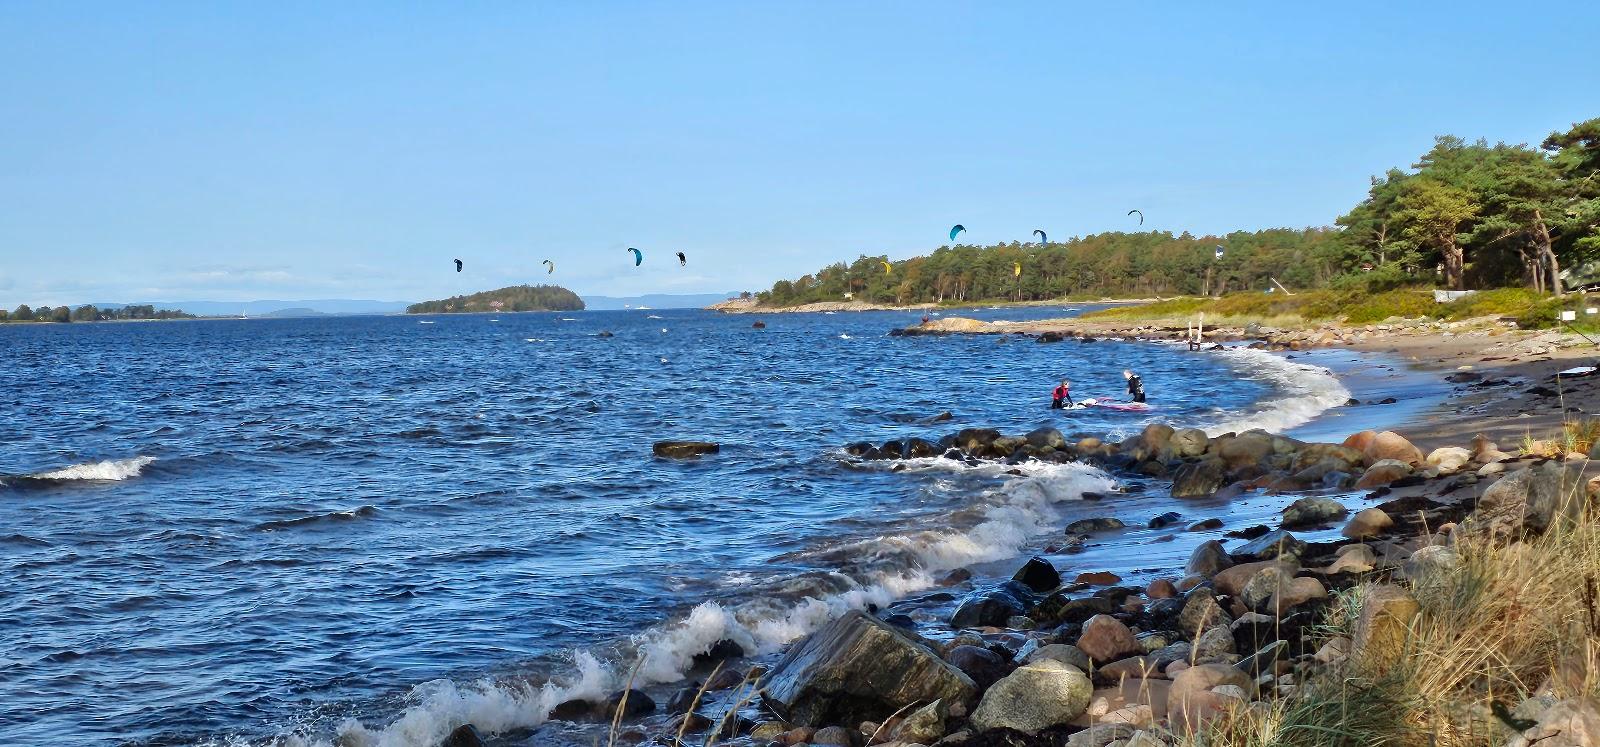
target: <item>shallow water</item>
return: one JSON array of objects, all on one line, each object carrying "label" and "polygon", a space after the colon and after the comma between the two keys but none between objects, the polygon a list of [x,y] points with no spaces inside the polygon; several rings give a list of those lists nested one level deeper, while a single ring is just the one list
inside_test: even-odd
[{"label": "shallow water", "polygon": [[[540,724],[556,701],[613,690],[642,654],[642,682],[673,681],[697,651],[722,637],[768,652],[849,607],[886,602],[927,587],[941,570],[1010,557],[1054,527],[1084,490],[1109,488],[1112,478],[1078,465],[1027,468],[1022,475],[929,462],[897,472],[844,459],[838,449],[851,441],[938,436],[969,425],[1125,437],[1155,418],[1222,429],[1298,426],[1349,395],[1327,372],[1251,350],[1196,354],[1175,346],[1117,342],[1040,344],[1018,337],[886,337],[916,313],[771,315],[757,331],[752,318],[689,310],[0,327],[0,507],[0,743],[177,744],[347,739],[373,744],[428,744],[465,719],[496,733]],[[1054,380],[1071,376],[1075,397],[1122,395],[1122,368],[1140,371],[1155,412],[1048,411]],[[671,437],[720,441],[721,454],[682,463],[651,458],[650,442]],[[962,315],[1014,319],[1062,316],[1062,308],[979,310]],[[948,409],[949,423],[916,422]]]}]

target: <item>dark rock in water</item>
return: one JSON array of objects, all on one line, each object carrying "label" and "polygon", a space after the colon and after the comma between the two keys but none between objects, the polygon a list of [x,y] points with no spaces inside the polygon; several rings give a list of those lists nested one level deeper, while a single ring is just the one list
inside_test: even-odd
[{"label": "dark rock in water", "polygon": [[857,442],[849,444],[845,448],[845,452],[851,456],[862,457],[875,450],[875,446],[868,442]]},{"label": "dark rock in water", "polygon": [[800,727],[842,723],[855,724],[868,720],[879,722],[911,703],[943,699],[948,705],[967,708],[978,691],[971,678],[895,628],[855,610],[833,621],[803,641],[792,645],[766,678],[761,694],[762,702],[779,717]]},{"label": "dark rock in water", "polygon": [[653,453],[656,457],[678,459],[697,457],[704,454],[719,453],[720,447],[717,443],[688,441],[660,441],[653,444]]},{"label": "dark rock in water", "polygon": [[965,597],[951,618],[951,626],[957,628],[988,626],[1004,626],[1011,617],[1025,615],[1036,600],[1031,590],[1019,581],[1008,581],[1001,584],[974,590]]},{"label": "dark rock in water", "polygon": [[707,651],[696,654],[693,658],[696,665],[704,665],[724,660],[743,657],[747,653],[739,643],[728,639],[720,639],[710,646]]},{"label": "dark rock in water", "polygon": [[879,448],[885,458],[897,459],[906,457],[906,446],[904,442],[900,440],[891,440],[886,442]]},{"label": "dark rock in water", "polygon": [[915,619],[905,614],[893,614],[882,618],[883,622],[898,628],[909,631],[915,631],[916,627]]},{"label": "dark rock in water", "polygon": [[484,747],[485,743],[475,727],[469,723],[458,727],[449,734],[440,745],[440,747]]},{"label": "dark rock in water", "polygon": [[1213,517],[1192,524],[1187,527],[1187,531],[1194,532],[1199,531],[1203,531],[1221,528],[1223,525],[1222,519]]},{"label": "dark rock in water", "polygon": [[1394,404],[1397,403],[1397,399],[1393,397],[1389,397],[1377,401],[1375,404],[1382,405]]},{"label": "dark rock in water", "polygon": [[1352,407],[1361,405],[1361,400],[1354,398],[1348,398],[1344,404],[1344,406],[1348,407]]},{"label": "dark rock in water", "polygon": [[1036,607],[1032,614],[1035,620],[1044,625],[1080,624],[1096,615],[1112,613],[1114,603],[1106,597],[1071,598],[1066,591],[1058,591],[1045,599]]},{"label": "dark rock in water", "polygon": [[945,411],[922,421],[927,423],[946,422],[953,419],[953,414],[949,411]]},{"label": "dark rock in water", "polygon": [[1481,380],[1485,377],[1482,373],[1466,371],[1459,371],[1444,377],[1444,380],[1450,383],[1473,383]]},{"label": "dark rock in water", "polygon": [[979,690],[986,689],[995,682],[1009,673],[1009,668],[1002,657],[989,649],[971,645],[961,645],[950,650],[946,656],[946,661],[972,679]]},{"label": "dark rock in water", "polygon": [[957,461],[965,461],[966,455],[961,450],[954,448],[948,448],[941,456],[946,459]]},{"label": "dark rock in water", "polygon": [[1216,540],[1209,540],[1198,545],[1192,552],[1185,566],[1185,573],[1191,575],[1200,575],[1208,578],[1228,568],[1232,567],[1233,563],[1228,553],[1224,551],[1222,543]]},{"label": "dark rock in water", "polygon": [[1106,497],[1106,493],[1087,491],[1081,494],[1082,500],[1096,502],[1104,500]]},{"label": "dark rock in water", "polygon": [[1227,537],[1242,539],[1254,539],[1264,535],[1271,531],[1269,527],[1260,524],[1228,532],[1223,535]]},{"label": "dark rock in water", "polygon": [[1296,500],[1283,510],[1281,523],[1283,527],[1292,529],[1326,524],[1346,515],[1348,511],[1344,505],[1332,499],[1319,496],[1307,496]]},{"label": "dark rock in water", "polygon": [[1039,343],[1055,343],[1064,341],[1065,338],[1058,332],[1049,331],[1041,334],[1034,340]]},{"label": "dark rock in water", "polygon": [[669,722],[666,730],[668,734],[676,734],[682,731],[686,733],[696,733],[711,728],[715,723],[712,719],[697,712],[685,712],[677,715]]},{"label": "dark rock in water", "polygon": [[734,668],[725,668],[720,670],[706,682],[705,687],[706,691],[718,691],[731,689],[740,685],[745,680],[745,674]]},{"label": "dark rock in water", "polygon": [[1207,459],[1196,462],[1182,464],[1175,473],[1170,495],[1176,498],[1211,496],[1229,482],[1223,463],[1216,459]]},{"label": "dark rock in water", "polygon": [[910,438],[905,440],[905,455],[912,458],[923,458],[935,456],[939,453],[938,447],[934,444],[924,439],[918,438]]},{"label": "dark rock in water", "polygon": [[759,329],[763,329],[767,326],[765,322],[761,321],[757,321],[752,324],[752,328]]},{"label": "dark rock in water", "polygon": [[1182,521],[1182,515],[1177,512],[1166,512],[1150,519],[1148,523],[1149,528],[1159,529]]},{"label": "dark rock in water", "polygon": [[587,701],[574,699],[560,703],[553,709],[550,715],[551,719],[567,721],[576,721],[588,719],[594,714],[594,704]]},{"label": "dark rock in water", "polygon": [[615,693],[608,698],[606,704],[606,713],[615,714],[620,707],[622,711],[623,718],[635,718],[653,713],[657,707],[652,698],[641,690],[634,689]]},{"label": "dark rock in water", "polygon": [[1087,534],[1124,528],[1125,523],[1115,517],[1098,517],[1074,521],[1066,526],[1065,531],[1070,534]]},{"label": "dark rock in water", "polygon": [[1026,564],[1014,574],[1013,580],[1020,582],[1035,592],[1045,593],[1061,586],[1061,577],[1053,565],[1039,557],[1031,557]]},{"label": "dark rock in water", "polygon": [[675,690],[673,694],[668,700],[667,709],[668,714],[681,714],[689,711],[696,698],[700,693],[702,683],[691,680],[686,686]]},{"label": "dark rock in water", "polygon": [[602,338],[609,338],[614,337],[614,333],[607,331],[601,331],[595,336]]},{"label": "dark rock in water", "polygon": [[1304,554],[1307,548],[1306,543],[1296,538],[1288,532],[1281,530],[1274,530],[1230,551],[1230,555],[1243,561],[1266,560],[1286,555],[1298,557]]},{"label": "dark rock in water", "polygon": [[1057,429],[1048,427],[1043,427],[1030,432],[1026,436],[1027,443],[1039,448],[1047,447],[1055,449],[1062,449],[1066,444],[1065,436]]},{"label": "dark rock in water", "polygon": [[939,583],[940,586],[950,586],[957,585],[971,579],[973,575],[972,571],[966,568],[959,568],[949,572]]}]

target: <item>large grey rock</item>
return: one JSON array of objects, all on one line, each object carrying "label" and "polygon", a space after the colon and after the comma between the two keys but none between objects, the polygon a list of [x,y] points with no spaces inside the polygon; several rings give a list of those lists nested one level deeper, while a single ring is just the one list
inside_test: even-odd
[{"label": "large grey rock", "polygon": [[851,611],[791,648],[771,671],[761,692],[762,702],[789,723],[806,726],[882,720],[912,702],[942,699],[948,704],[968,704],[978,690],[972,679],[902,632],[858,611]]},{"label": "large grey rock", "polygon": [[1292,529],[1326,524],[1346,515],[1348,511],[1344,505],[1332,499],[1319,496],[1306,496],[1296,500],[1283,510],[1281,523],[1283,527]]},{"label": "large grey rock", "polygon": [[1215,493],[1227,483],[1226,472],[1223,463],[1215,459],[1205,459],[1197,462],[1185,463],[1174,473],[1171,495],[1176,498],[1199,497],[1206,497]]},{"label": "large grey rock", "polygon": [[1024,663],[1032,663],[1043,660],[1052,660],[1067,664],[1084,671],[1088,671],[1090,664],[1090,657],[1084,652],[1075,646],[1068,644],[1049,644],[1040,647],[1028,653],[1023,659]]},{"label": "large grey rock", "polygon": [[1014,580],[972,591],[964,598],[952,616],[951,625],[957,628],[985,626],[1003,626],[1012,617],[1024,615],[1037,602],[1032,592],[1024,583]]},{"label": "large grey rock", "polygon": [[1255,560],[1265,560],[1285,556],[1299,557],[1305,553],[1307,545],[1285,530],[1274,530],[1235,549],[1229,553],[1235,558]]},{"label": "large grey rock", "polygon": [[1177,620],[1179,632],[1186,636],[1196,637],[1204,630],[1214,626],[1231,626],[1232,618],[1217,602],[1212,588],[1198,587],[1189,592]]},{"label": "large grey rock", "polygon": [[945,735],[948,708],[943,700],[937,700],[914,711],[903,719],[890,733],[891,741],[907,744],[931,745]]},{"label": "large grey rock", "polygon": [[1032,557],[1013,575],[1013,580],[1021,583],[1032,591],[1041,593],[1051,591],[1061,585],[1061,578],[1054,566],[1042,558]]},{"label": "large grey rock", "polygon": [[1185,567],[1185,574],[1211,577],[1233,565],[1228,553],[1224,550],[1221,542],[1216,540],[1209,540],[1198,545],[1192,553]]},{"label": "large grey rock", "polygon": [[1089,678],[1080,670],[1053,660],[1043,660],[1024,665],[991,687],[973,712],[970,720],[973,727],[981,731],[1003,728],[1034,734],[1042,730],[1069,723],[1086,711],[1093,688]]},{"label": "large grey rock", "polygon": [[1063,449],[1066,445],[1066,441],[1062,433],[1057,428],[1043,427],[1027,433],[1026,438],[1029,445],[1040,448]]},{"label": "large grey rock", "polygon": [[1167,444],[1168,458],[1191,458],[1200,456],[1204,454],[1209,445],[1209,440],[1204,431],[1193,428],[1185,428],[1173,433]]}]

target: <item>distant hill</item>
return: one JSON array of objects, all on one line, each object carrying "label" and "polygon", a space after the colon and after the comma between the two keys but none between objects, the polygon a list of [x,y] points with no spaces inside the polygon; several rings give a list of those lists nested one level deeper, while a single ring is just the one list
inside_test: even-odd
[{"label": "distant hill", "polygon": [[738,296],[736,292],[728,293],[682,294],[650,294],[628,297],[594,296],[584,296],[583,298],[589,310],[614,310],[644,306],[656,309],[701,308]]},{"label": "distant hill", "polygon": [[409,302],[350,299],[318,299],[312,300],[197,301],[176,302],[168,301],[139,302],[135,304],[113,303],[94,303],[100,309],[119,308],[129,305],[150,305],[159,308],[180,308],[189,313],[205,316],[226,316],[235,317],[242,315],[254,317],[271,315],[287,309],[300,309],[332,315],[396,314],[405,311]]},{"label": "distant hill", "polygon": [[463,313],[505,311],[574,311],[586,309],[584,301],[571,291],[563,287],[550,285],[519,285],[436,301],[429,301],[413,304],[406,308],[406,313]]},{"label": "distant hill", "polygon": [[258,318],[298,318],[334,316],[331,314],[304,307],[296,307],[294,308],[281,309],[274,311],[257,315]]}]

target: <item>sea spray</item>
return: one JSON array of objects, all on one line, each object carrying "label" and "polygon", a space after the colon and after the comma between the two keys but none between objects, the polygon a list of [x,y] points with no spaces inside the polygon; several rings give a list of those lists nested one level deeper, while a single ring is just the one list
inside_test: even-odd
[{"label": "sea spray", "polygon": [[[513,678],[483,679],[463,684],[442,678],[414,687],[410,697],[412,705],[388,725],[374,730],[352,719],[341,725],[339,743],[367,747],[426,747],[438,743],[455,727],[469,722],[486,734],[539,726],[560,703],[575,699],[597,700],[625,686],[635,661],[634,686],[679,682],[694,663],[694,657],[721,640],[733,640],[752,655],[770,654],[850,610],[886,605],[936,584],[936,574],[969,564],[1015,557],[1032,538],[1054,529],[1061,516],[1055,504],[1082,499],[1083,492],[1111,490],[1116,480],[1089,465],[1035,463],[1004,468],[1021,472],[963,509],[966,521],[947,517],[963,526],[924,529],[856,540],[786,556],[824,564],[843,563],[840,570],[809,571],[768,580],[750,599],[737,604],[703,601],[682,618],[650,628],[602,656],[586,649],[572,652],[573,671],[539,684]],[[993,472],[994,464],[971,467],[959,461],[937,458],[906,461],[914,468]]]}]

